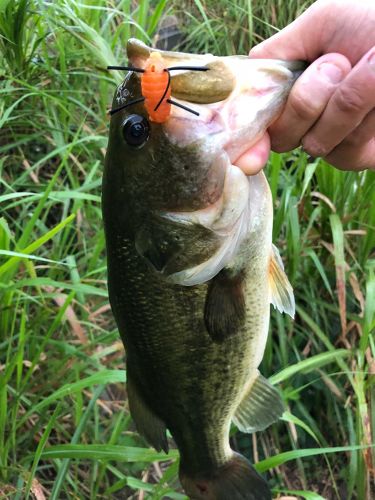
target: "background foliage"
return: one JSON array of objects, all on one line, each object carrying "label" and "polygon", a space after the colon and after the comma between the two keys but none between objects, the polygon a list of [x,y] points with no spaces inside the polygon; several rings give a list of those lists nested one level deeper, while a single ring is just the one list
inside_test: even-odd
[{"label": "background foliage", "polygon": [[[175,13],[184,33],[183,49],[223,54],[246,53],[250,47],[289,22],[310,3],[293,0],[188,1],[70,0],[49,1],[27,0],[0,0],[0,288],[0,498],[153,498],[185,498],[178,485],[176,451],[167,456],[153,452],[136,433],[126,405],[124,353],[108,304],[104,244],[100,207],[101,174],[107,139],[108,117],[106,112],[120,74],[109,74],[104,67],[125,62],[124,46],[129,35],[153,43],[161,19]],[[374,479],[373,435],[375,426],[374,354],[375,304],[375,237],[374,172],[343,173],[297,151],[286,155],[272,155],[267,170],[275,205],[274,239],[280,249],[296,294],[297,314],[295,321],[274,313],[262,370],[281,389],[289,410],[282,421],[265,432],[252,437],[233,432],[232,444],[257,463],[258,471],[266,472],[276,494],[289,492],[299,498],[370,498]]]}]

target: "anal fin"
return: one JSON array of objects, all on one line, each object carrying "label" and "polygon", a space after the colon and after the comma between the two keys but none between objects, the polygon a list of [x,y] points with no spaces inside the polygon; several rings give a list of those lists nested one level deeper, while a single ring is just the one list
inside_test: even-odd
[{"label": "anal fin", "polygon": [[280,395],[276,388],[270,384],[268,380],[257,371],[255,377],[247,389],[240,404],[237,409],[233,419],[236,426],[243,432],[250,433],[263,430],[279,419],[284,411],[284,405]]},{"label": "anal fin", "polygon": [[293,319],[295,314],[295,301],[292,287],[285,273],[283,264],[278,250],[273,244],[272,247],[273,250],[270,258],[269,277],[271,292],[271,302],[275,308],[276,308],[281,312],[289,314]]},{"label": "anal fin", "polygon": [[244,321],[246,312],[245,308],[244,285],[244,273],[240,272],[232,277],[227,270],[222,270],[219,274],[214,277],[209,284],[206,298],[204,316],[206,327],[208,332],[213,339],[218,341],[223,340],[229,335],[235,334]]},{"label": "anal fin", "polygon": [[130,376],[128,371],[127,378],[127,390],[130,412],[136,426],[137,430],[158,452],[162,450],[167,454],[169,448],[166,433],[166,427],[164,423],[149,407],[140,393]]}]

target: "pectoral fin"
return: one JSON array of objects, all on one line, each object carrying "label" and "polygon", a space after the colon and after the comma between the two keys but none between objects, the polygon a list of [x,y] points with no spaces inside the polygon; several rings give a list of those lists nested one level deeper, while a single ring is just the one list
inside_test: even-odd
[{"label": "pectoral fin", "polygon": [[257,371],[255,378],[250,384],[246,391],[240,404],[236,411],[233,421],[238,428],[243,432],[250,433],[263,430],[279,419],[284,411],[284,405],[277,389],[270,384],[266,378],[265,378]]},{"label": "pectoral fin", "polygon": [[271,291],[271,302],[275,308],[290,315],[293,319],[295,314],[295,301],[292,287],[285,273],[284,268],[278,249],[273,245],[273,251],[270,259],[269,274],[269,279]]},{"label": "pectoral fin", "polygon": [[245,319],[245,302],[243,282],[244,276],[242,272],[235,276],[230,276],[227,270],[223,270],[211,280],[208,288],[205,305],[204,317],[207,330],[212,338],[219,341],[224,339],[229,335],[235,334]]},{"label": "pectoral fin", "polygon": [[163,421],[152,411],[144,400],[138,389],[130,377],[128,370],[127,379],[127,392],[128,396],[130,413],[136,425],[137,430],[158,452],[162,450],[166,453],[168,453],[168,445],[166,433],[166,427]]}]

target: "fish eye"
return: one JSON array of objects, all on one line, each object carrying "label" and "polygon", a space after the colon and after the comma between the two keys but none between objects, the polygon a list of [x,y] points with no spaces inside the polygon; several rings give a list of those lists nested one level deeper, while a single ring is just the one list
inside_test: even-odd
[{"label": "fish eye", "polygon": [[150,126],[148,120],[144,117],[140,115],[132,114],[123,122],[122,127],[122,133],[125,140],[128,145],[136,147],[140,147],[148,140],[150,132]]}]

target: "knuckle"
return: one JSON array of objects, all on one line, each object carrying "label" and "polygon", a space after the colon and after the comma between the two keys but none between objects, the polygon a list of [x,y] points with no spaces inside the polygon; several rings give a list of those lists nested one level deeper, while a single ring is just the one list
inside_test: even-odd
[{"label": "knuckle", "polygon": [[299,130],[297,124],[294,119],[290,120],[290,116],[284,118],[284,115],[280,115],[282,116],[274,123],[271,126],[268,130],[270,138],[271,148],[274,152],[281,153],[291,150],[299,146],[302,135]]},{"label": "knuckle", "polygon": [[303,93],[298,93],[294,92],[296,93],[290,95],[289,104],[293,112],[298,119],[308,122],[314,122],[319,116],[322,108],[312,101],[307,94]]},{"label": "knuckle", "polygon": [[279,153],[283,153],[294,149],[299,146],[300,142],[300,138],[294,128],[293,132],[295,133],[291,134],[290,126],[289,128],[283,127],[282,128],[278,127],[275,131],[275,128],[270,130],[271,145],[271,149],[275,152]]},{"label": "knuckle", "polygon": [[[350,133],[344,138],[341,144],[346,145],[353,148],[361,148],[366,145],[370,143],[375,142],[375,111],[372,117],[369,115],[369,120],[365,120],[357,127]],[[371,122],[373,117],[373,123]]]},{"label": "knuckle", "polygon": [[334,99],[335,104],[340,111],[346,114],[359,114],[363,112],[364,108],[364,99],[359,90],[349,86],[345,85],[338,87]]}]

